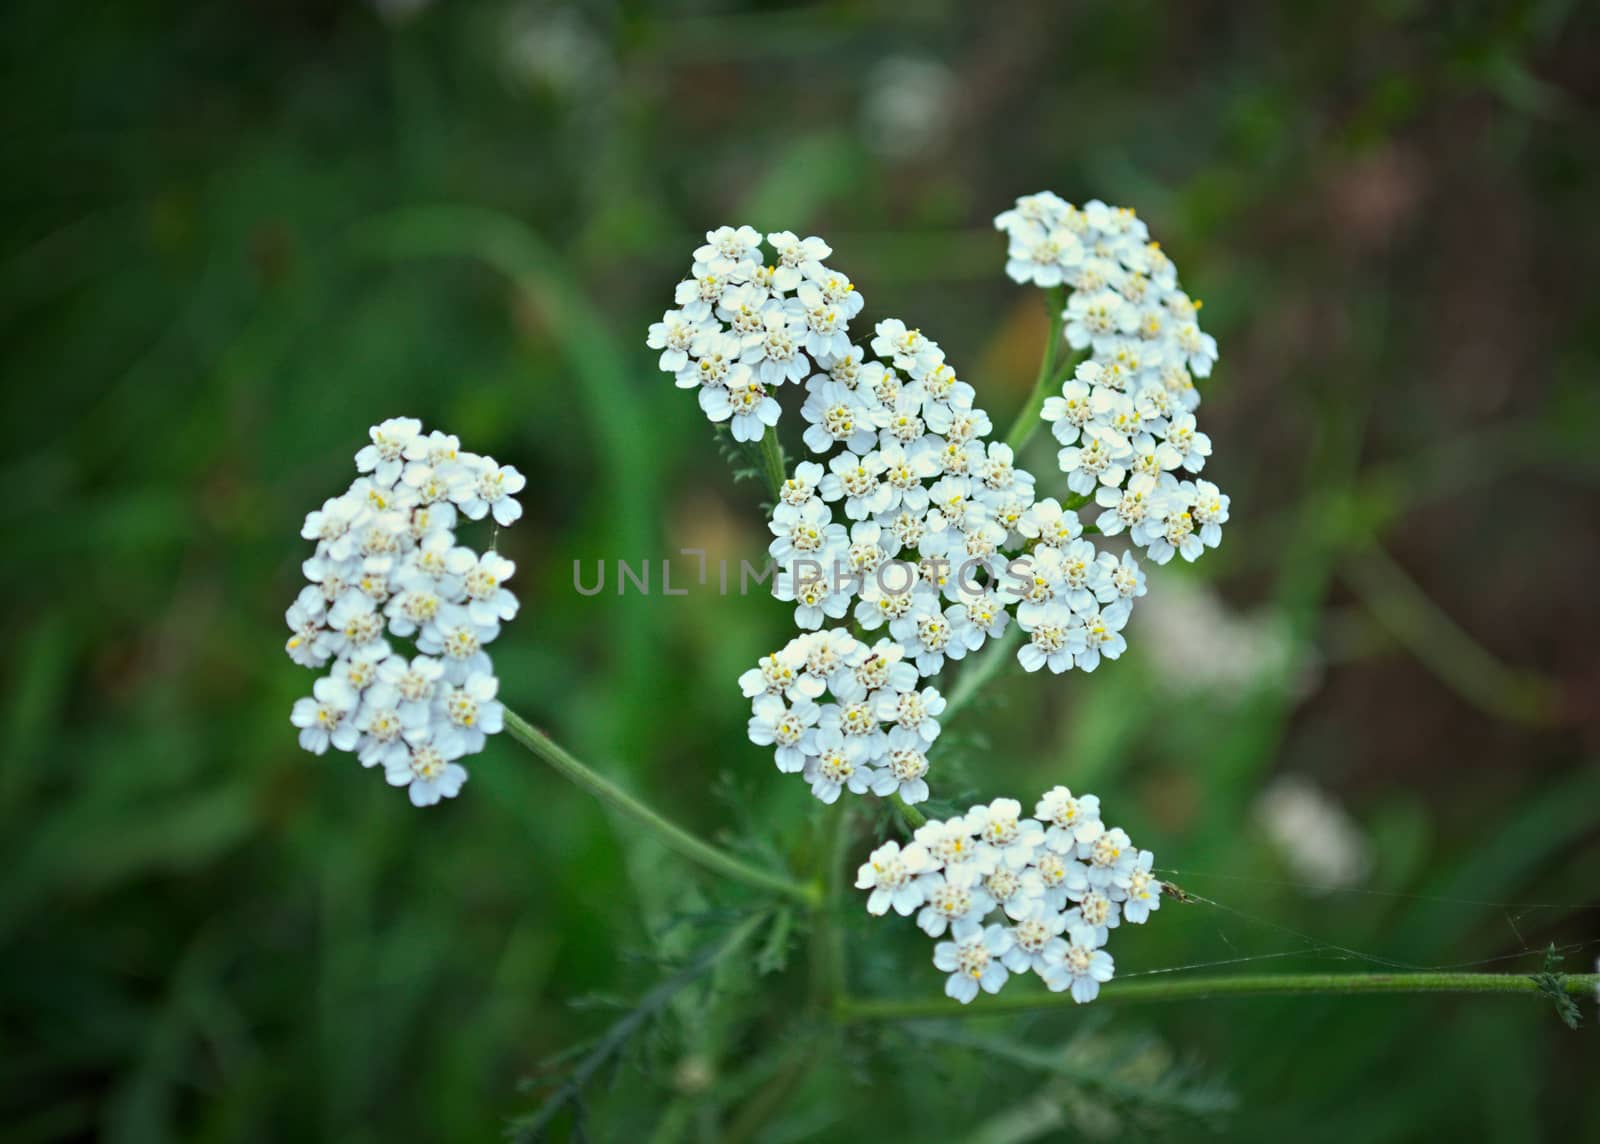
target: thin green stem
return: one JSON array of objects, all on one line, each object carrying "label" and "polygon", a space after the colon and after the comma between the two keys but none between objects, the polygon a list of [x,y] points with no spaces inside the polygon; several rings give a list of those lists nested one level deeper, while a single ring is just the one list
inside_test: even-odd
[{"label": "thin green stem", "polygon": [[1343,577],[1383,627],[1439,679],[1474,706],[1508,720],[1542,727],[1556,722],[1561,710],[1556,685],[1542,677],[1504,664],[1482,646],[1420,588],[1380,546],[1374,544],[1350,557],[1342,567]]},{"label": "thin green stem", "polygon": [[1064,305],[1065,287],[1056,287],[1045,292],[1049,323],[1049,334],[1038,374],[1032,390],[1006,437],[1007,443],[1018,455],[1040,423],[1039,414],[1046,399],[1059,383],[1055,380],[1056,364],[1062,340],[1061,314]]},{"label": "thin green stem", "polygon": [[941,715],[942,722],[947,724],[976,697],[979,691],[1013,660],[1013,651],[1021,635],[1020,629],[1012,625],[970,662],[958,677],[947,698],[946,706]]},{"label": "thin green stem", "polygon": [[511,710],[505,709],[505,727],[514,739],[570,781],[653,833],[661,842],[685,858],[732,880],[794,899],[813,908],[822,900],[819,886],[803,884],[781,874],[759,868],[701,839],[666,819],[637,798],[582,763],[544,733]]},{"label": "thin green stem", "polygon": [[926,816],[914,806],[905,802],[900,793],[896,792],[889,796],[891,802],[897,809],[909,826],[913,829],[919,828],[927,822]]},{"label": "thin green stem", "polygon": [[787,470],[784,452],[775,427],[767,427],[759,443],[759,450],[762,458],[763,470],[769,489],[775,501],[780,497],[782,488],[787,479]]},{"label": "thin green stem", "polygon": [[[1235,996],[1405,994],[1440,993],[1482,994],[1487,993],[1537,995],[1543,992],[1538,981],[1524,974],[1421,972],[1394,974],[1270,974],[1176,977],[1170,980],[1114,981],[1102,987],[1097,1003],[1135,1003]],[[946,999],[890,1000],[845,999],[836,1008],[836,1015],[842,1021],[880,1021],[1003,1015],[1076,1005],[1069,992],[986,997],[971,1005],[959,1005]],[[1562,977],[1563,988],[1573,996],[1593,995],[1600,982],[1600,974],[1575,974]]]},{"label": "thin green stem", "polygon": [[825,819],[819,849],[824,880],[823,898],[814,913],[811,947],[811,1001],[820,1012],[830,1009],[835,999],[845,993],[845,959],[839,919],[843,909],[844,875],[848,850],[853,833],[853,819],[850,807],[844,807]]}]

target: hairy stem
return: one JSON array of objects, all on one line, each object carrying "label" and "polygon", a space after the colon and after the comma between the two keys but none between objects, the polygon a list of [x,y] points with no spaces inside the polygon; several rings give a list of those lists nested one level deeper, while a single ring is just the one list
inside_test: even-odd
[{"label": "hairy stem", "polygon": [[607,778],[589,768],[537,728],[508,708],[505,712],[505,726],[511,737],[570,781],[654,834],[664,845],[706,869],[743,884],[791,898],[814,908],[822,897],[818,886],[801,883],[781,874],[757,867],[703,840],[670,821]]},{"label": "hairy stem", "polygon": [[[1113,981],[1102,987],[1097,1004],[1170,1001],[1230,996],[1458,993],[1492,993],[1538,995],[1542,985],[1532,976],[1516,974],[1447,972],[1421,972],[1389,974],[1254,974],[1177,977],[1170,980]],[[836,1007],[836,1015],[844,1021],[868,1021],[993,1016],[1076,1005],[1069,992],[987,997],[964,1007],[946,999],[890,1000],[845,1000]],[[1577,996],[1592,995],[1600,984],[1600,974],[1572,974],[1559,979],[1567,993]]]},{"label": "hairy stem", "polygon": [[758,443],[762,460],[764,476],[775,502],[780,497],[783,486],[787,479],[787,470],[783,447],[778,438],[776,427],[767,427]]},{"label": "hairy stem", "polygon": [[1049,321],[1049,334],[1040,368],[1031,393],[1020,410],[1006,438],[1006,443],[1019,455],[1039,424],[1039,413],[1046,399],[1059,383],[1056,379],[1056,364],[1062,341],[1061,313],[1064,305],[1065,287],[1054,287],[1045,294]]},{"label": "hairy stem", "polygon": [[927,822],[926,816],[914,806],[905,802],[899,793],[895,792],[889,796],[891,801],[911,828],[915,829],[923,825]]}]

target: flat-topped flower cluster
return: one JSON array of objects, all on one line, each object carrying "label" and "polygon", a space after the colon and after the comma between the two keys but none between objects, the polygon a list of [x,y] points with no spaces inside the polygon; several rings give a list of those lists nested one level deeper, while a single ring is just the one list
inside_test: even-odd
[{"label": "flat-topped flower cluster", "polygon": [[1058,786],[1040,797],[1030,819],[1016,800],[1000,798],[951,819],[924,823],[905,847],[892,840],[876,849],[859,869],[856,886],[869,892],[866,909],[873,914],[915,915],[918,926],[937,942],[932,955],[936,968],[948,974],[945,993],[965,1005],[983,991],[996,994],[1014,974],[1035,973],[1051,991],[1069,990],[1077,1003],[1092,1001],[1115,970],[1111,956],[1104,948],[1110,931],[1124,922],[1143,923],[1160,904],[1161,884],[1152,873],[1153,854],[1135,848],[1124,830],[1101,823],[1098,799]]},{"label": "flat-topped flower cluster", "polygon": [[1072,492],[1100,507],[1094,523],[1103,535],[1126,533],[1158,563],[1168,563],[1176,552],[1191,562],[1207,547],[1218,546],[1230,501],[1210,480],[1179,478],[1178,473],[1199,474],[1212,450],[1209,437],[1198,430],[1194,412],[1201,400],[1193,379],[1208,377],[1217,358],[1217,343],[1197,325],[1200,305],[1179,288],[1175,266],[1133,211],[1091,201],[1081,209],[1048,192],[1022,197],[994,223],[1009,239],[1007,274],[1017,282],[1072,289],[1062,319],[1068,345],[1089,355],[1041,410],[1061,447],[1057,459]]},{"label": "flat-topped flower cluster", "polygon": [[492,549],[482,553],[457,543],[454,529],[460,517],[509,525],[522,515],[516,498],[526,480],[515,468],[461,449],[457,437],[437,431],[425,434],[417,419],[395,417],[370,429],[371,442],[356,454],[357,477],[347,491],[306,516],[301,536],[316,541],[316,553],[302,565],[308,583],[285,615],[292,633],[285,648],[293,662],[312,668],[332,667],[292,709],[301,747],[320,756],[331,747],[355,753],[364,767],[382,767],[390,785],[407,787],[412,804],[424,807],[456,794],[468,775],[458,760],[483,749],[487,735],[501,731],[503,716],[496,677],[486,647],[517,612],[519,602],[505,586],[515,566]]},{"label": "flat-topped flower cluster", "polygon": [[820,801],[833,804],[845,788],[856,794],[898,795],[909,805],[928,798],[926,751],[938,737],[945,700],[934,687],[918,687],[919,675],[900,644],[885,638],[870,646],[841,629],[802,634],[739,677],[740,688],[753,702],[748,734],[757,745],[773,745],[779,771],[800,774]]}]

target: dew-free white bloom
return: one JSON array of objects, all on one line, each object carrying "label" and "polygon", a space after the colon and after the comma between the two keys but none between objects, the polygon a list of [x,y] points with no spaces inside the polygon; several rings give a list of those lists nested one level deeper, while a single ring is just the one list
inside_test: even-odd
[{"label": "dew-free white bloom", "polygon": [[887,913],[893,891],[912,885],[895,907],[932,938],[948,938],[935,946],[935,966],[947,974],[946,994],[965,1004],[983,991],[997,992],[1012,974],[1036,973],[1051,990],[1070,990],[1079,1002],[1092,1000],[1115,968],[1103,946],[1123,918],[1141,923],[1158,904],[1162,884],[1153,877],[1150,852],[1134,850],[1123,830],[1101,826],[1098,799],[1057,786],[1037,799],[1035,817],[1025,817],[1020,802],[1003,798],[970,808],[964,815],[927,822],[915,832],[916,874],[899,857],[898,843],[885,844],[862,869],[857,886],[871,891],[869,913]]},{"label": "dew-free white bloom", "polygon": [[874,850],[867,861],[858,869],[856,888],[871,891],[867,901],[868,913],[883,916],[891,907],[902,916],[909,916],[924,902],[924,891],[918,876],[930,870],[929,854],[920,844],[912,843],[902,849],[898,842],[890,841]]},{"label": "dew-free white bloom", "polygon": [[[459,759],[483,749],[487,736],[502,730],[503,714],[492,663],[485,648],[518,610],[517,599],[506,586],[515,566],[492,550],[481,554],[456,543],[457,515],[509,525],[522,514],[516,496],[527,482],[515,468],[462,450],[458,438],[436,431],[426,434],[416,418],[392,418],[374,426],[355,459],[358,475],[344,495],[330,499],[303,522],[302,535],[317,542],[316,553],[302,565],[309,582],[285,616],[292,633],[285,650],[296,663],[330,671],[290,713],[303,747],[320,755],[330,747],[355,753],[363,766],[382,767],[390,784],[407,787],[412,804],[426,806],[457,794],[467,775]],[[666,321],[658,341],[685,340],[684,321]],[[419,654],[407,658],[384,637],[413,642]]]}]

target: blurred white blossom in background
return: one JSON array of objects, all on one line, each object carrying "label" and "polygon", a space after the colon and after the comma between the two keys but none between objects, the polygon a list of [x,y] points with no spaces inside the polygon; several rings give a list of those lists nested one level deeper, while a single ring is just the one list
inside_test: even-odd
[{"label": "blurred white blossom in background", "polygon": [[1359,826],[1340,803],[1305,777],[1288,775],[1275,778],[1256,802],[1256,819],[1280,857],[1298,879],[1317,891],[1325,892],[1357,886],[1365,881],[1372,867],[1371,845]]},{"label": "blurred white blossom in background", "polygon": [[1314,652],[1297,648],[1284,622],[1266,613],[1242,613],[1231,609],[1209,585],[1177,576],[1164,583],[1161,592],[1143,597],[1132,619],[1133,638],[1152,665],[1158,682],[1172,693],[1203,694],[1238,700],[1269,681],[1303,695],[1315,686],[1320,668]]},{"label": "blurred white blossom in background", "polygon": [[501,65],[508,80],[517,86],[545,90],[560,96],[576,96],[595,93],[610,83],[615,67],[608,45],[585,21],[569,10],[551,11],[532,5],[516,8],[507,13],[502,30]]},{"label": "blurred white blossom in background", "polygon": [[937,150],[944,142],[950,126],[955,83],[953,73],[942,63],[931,58],[898,56],[881,60],[869,74],[861,111],[861,128],[864,141],[873,152],[888,159],[912,159]]}]

